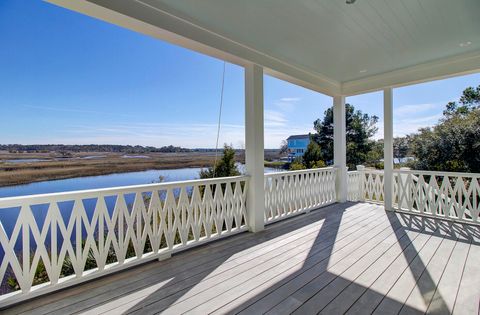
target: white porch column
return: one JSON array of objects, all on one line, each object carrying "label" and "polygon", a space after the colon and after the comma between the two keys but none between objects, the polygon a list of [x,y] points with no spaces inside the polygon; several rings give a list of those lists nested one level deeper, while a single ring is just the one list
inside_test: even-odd
[{"label": "white porch column", "polygon": [[334,103],[333,115],[334,123],[334,163],[337,168],[337,177],[336,184],[337,202],[347,202],[347,177],[346,154],[346,121],[345,100],[345,96],[334,96]]},{"label": "white porch column", "polygon": [[250,176],[247,194],[247,204],[248,224],[252,232],[256,232],[264,229],[264,215],[265,203],[264,180],[264,114],[263,91],[263,68],[254,64],[245,67],[245,147],[246,173]]},{"label": "white porch column", "polygon": [[392,88],[385,88],[384,91],[384,206],[386,210],[393,210],[393,99]]}]

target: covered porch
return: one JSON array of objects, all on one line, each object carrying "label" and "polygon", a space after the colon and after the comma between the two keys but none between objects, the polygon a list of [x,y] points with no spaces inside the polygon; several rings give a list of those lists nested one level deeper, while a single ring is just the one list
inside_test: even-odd
[{"label": "covered porch", "polygon": [[[8,229],[1,226],[0,239],[3,255],[0,267],[0,278],[13,277],[18,284],[17,291],[0,296],[0,307],[4,313],[62,314],[83,312],[92,313],[293,313],[445,313],[478,314],[480,291],[480,234],[479,230],[480,194],[480,174],[393,170],[393,88],[480,71],[480,5],[474,1],[361,1],[304,1],[300,3],[187,1],[133,0],[112,1],[48,0],[53,3],[126,28],[243,66],[245,81],[245,140],[246,174],[241,176],[0,199],[0,210],[16,214],[16,224]],[[264,128],[263,79],[265,74],[332,96],[334,111],[334,165],[326,168],[264,174]],[[373,91],[383,91],[384,135],[384,170],[347,170],[345,97]],[[40,284],[34,281],[39,265],[49,280]],[[457,12],[446,20],[444,12]]]}]

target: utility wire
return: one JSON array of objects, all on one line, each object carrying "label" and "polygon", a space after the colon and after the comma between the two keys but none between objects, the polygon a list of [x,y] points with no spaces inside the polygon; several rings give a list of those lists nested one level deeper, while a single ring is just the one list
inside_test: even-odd
[{"label": "utility wire", "polygon": [[225,77],[226,63],[224,60],[223,67],[222,79],[221,90],[220,98],[219,111],[217,133],[215,151],[215,157],[213,169],[213,176],[215,179],[216,171],[216,167],[218,155],[218,148],[220,132],[221,125],[221,121],[223,102],[224,93]]}]

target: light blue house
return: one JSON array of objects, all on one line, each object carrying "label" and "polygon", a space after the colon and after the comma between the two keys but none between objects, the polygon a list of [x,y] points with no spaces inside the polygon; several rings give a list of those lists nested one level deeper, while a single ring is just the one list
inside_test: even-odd
[{"label": "light blue house", "polygon": [[287,139],[287,144],[289,151],[289,159],[293,160],[294,159],[298,157],[302,157],[305,152],[309,143],[310,143],[310,137],[309,133],[304,135],[293,135],[288,138]]}]

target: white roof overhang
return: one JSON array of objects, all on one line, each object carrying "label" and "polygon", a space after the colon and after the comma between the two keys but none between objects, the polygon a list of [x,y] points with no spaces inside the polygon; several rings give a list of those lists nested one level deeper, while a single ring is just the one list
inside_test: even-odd
[{"label": "white roof overhang", "polygon": [[47,1],[126,28],[240,65],[255,63],[264,67],[265,73],[328,95],[354,95],[378,90],[388,87],[396,87],[480,71],[480,0],[389,0],[385,1],[359,0],[350,5],[345,4],[345,0],[315,0],[281,1],[253,0],[246,1],[230,0],[175,0],[49,0]]}]

